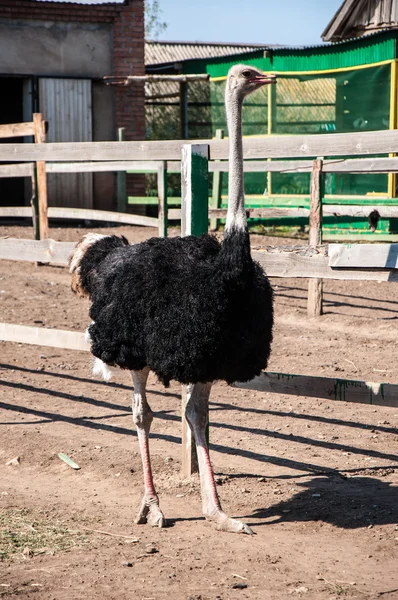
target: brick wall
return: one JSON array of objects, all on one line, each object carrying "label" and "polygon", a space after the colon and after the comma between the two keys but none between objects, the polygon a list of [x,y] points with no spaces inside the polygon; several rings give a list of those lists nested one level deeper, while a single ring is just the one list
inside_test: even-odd
[{"label": "brick wall", "polygon": [[[67,2],[37,2],[30,0],[0,0],[0,19],[24,19],[28,20],[97,23],[110,23],[113,27],[113,72],[108,75],[145,75],[144,54],[144,0],[126,0],[124,5],[117,4],[111,5],[85,5]],[[116,118],[117,127],[125,127],[126,140],[145,140],[145,118],[144,87],[143,83],[138,83],[130,87],[115,88]],[[128,194],[133,195],[144,195],[144,177],[129,175],[128,180]]]}]

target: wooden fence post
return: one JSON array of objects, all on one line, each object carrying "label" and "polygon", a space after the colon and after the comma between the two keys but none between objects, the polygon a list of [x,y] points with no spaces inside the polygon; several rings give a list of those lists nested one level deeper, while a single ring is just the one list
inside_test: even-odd
[{"label": "wooden fence post", "polygon": [[179,86],[180,88],[180,133],[181,139],[188,139],[188,82],[180,82]]},{"label": "wooden fence post", "polygon": [[209,144],[188,144],[182,146],[181,178],[182,190],[181,211],[181,235],[200,235],[208,232],[208,191],[209,183],[208,168]]},{"label": "wooden fence post", "polygon": [[162,161],[161,165],[158,168],[157,178],[158,196],[158,225],[159,237],[167,237],[168,233],[168,216],[167,193],[167,161]]},{"label": "wooden fence post", "polygon": [[[208,167],[209,146],[205,144],[182,145],[181,179],[182,187],[181,209],[182,213],[181,224],[181,236],[198,235],[208,232],[208,188],[209,184]],[[190,398],[191,386],[182,386],[182,475],[186,478],[198,471],[198,467],[195,446],[191,430],[185,416],[186,406]]]},{"label": "wooden fence post", "polygon": [[[309,245],[314,246],[319,246],[322,242],[322,208],[323,186],[323,177],[322,170],[323,160],[319,158],[314,161],[311,174],[310,193],[310,206],[309,229]],[[316,317],[322,315],[323,280],[317,278],[309,279],[307,309],[307,313],[309,317]]]},{"label": "wooden fence post", "polygon": [[[117,188],[117,212],[127,212],[127,194],[126,175],[126,171],[118,171],[117,174],[117,180],[116,184]],[[125,129],[126,128],[122,127],[118,129],[118,142],[125,141]]]},{"label": "wooden fence post", "polygon": [[181,473],[184,478],[189,478],[194,473],[198,472],[198,462],[195,443],[194,442],[193,435],[185,416],[185,410],[191,395],[192,386],[188,385],[186,386],[182,386],[182,462]]},{"label": "wooden fence post", "polygon": [[[45,161],[37,161],[35,169],[36,189],[36,200],[35,204],[36,214],[36,239],[48,239],[48,203],[47,190],[46,167]],[[41,113],[34,113],[33,115],[34,131],[35,129],[34,137],[37,144],[45,143],[46,139],[46,125]]]},{"label": "wooden fence post", "polygon": [[36,163],[33,163],[33,165],[31,177],[31,181],[32,193],[30,202],[32,210],[32,220],[34,236],[36,240],[40,240],[40,232],[38,214],[38,206],[37,183],[37,174]]},{"label": "wooden fence post", "polygon": [[[222,184],[223,174],[222,172],[217,171],[213,173],[212,197],[211,202],[211,207],[216,209],[221,207]],[[219,220],[216,218],[211,218],[210,221],[210,230],[213,231],[217,230],[219,225]],[[224,129],[216,129],[216,139],[224,139]]]}]

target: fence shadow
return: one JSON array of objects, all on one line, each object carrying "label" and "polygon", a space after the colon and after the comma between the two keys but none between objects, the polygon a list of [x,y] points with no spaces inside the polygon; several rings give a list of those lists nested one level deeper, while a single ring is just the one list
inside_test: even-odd
[{"label": "fence shadow", "polygon": [[385,266],[386,268],[395,269],[397,264],[398,252],[398,244],[390,244]]},{"label": "fence shadow", "polygon": [[[297,435],[253,427],[228,423],[211,422],[211,428],[224,429],[231,431],[245,432],[271,439],[275,439],[337,451],[347,451],[353,454],[357,454],[384,460],[397,461],[398,455],[385,453],[370,449],[366,449],[344,444]],[[94,429],[102,429],[121,434],[133,435],[130,430],[112,425],[98,423],[90,416],[70,417],[59,413],[40,410],[0,402],[0,407],[17,412],[34,415],[41,418],[55,421],[59,420]],[[85,403],[98,407],[125,412],[127,407],[123,405],[119,405],[85,396],[79,396],[72,394],[33,386],[26,384],[5,381],[2,385],[9,388],[38,393],[79,403]],[[263,462],[268,462],[289,465],[296,469],[299,464],[305,467],[300,470],[318,471],[325,471],[325,469],[304,463],[297,463],[295,460],[287,460],[238,448],[234,449],[218,444],[211,444],[212,448],[221,453],[232,453]],[[181,418],[170,411],[162,411],[155,413],[157,417],[166,421],[180,422]],[[181,440],[175,436],[167,436],[157,433],[158,438],[170,441]]]},{"label": "fence shadow", "polygon": [[[329,309],[341,307],[348,307],[357,309],[377,311],[389,313],[393,313],[394,316],[388,318],[396,318],[394,315],[398,313],[398,303],[396,303],[397,309],[389,308],[379,305],[365,306],[367,305],[342,300],[332,299],[328,299],[329,292],[324,292],[323,302],[325,309],[329,308]],[[291,295],[275,291],[275,298],[286,298],[290,300],[299,300],[304,302],[308,301],[306,296]],[[322,314],[335,314],[336,311],[328,310]],[[303,309],[307,308],[305,303],[298,306]],[[353,300],[358,298],[356,296],[352,296]],[[356,316],[358,319],[358,315],[350,315],[351,316]],[[287,303],[283,303],[286,307]],[[375,302],[374,298],[372,302]]]},{"label": "fence shadow", "polygon": [[[31,373],[35,375],[41,374],[45,376],[48,376],[71,381],[77,381],[81,383],[86,383],[95,385],[106,386],[112,389],[122,389],[132,393],[133,389],[133,385],[128,385],[111,381],[111,382],[104,381],[98,378],[94,379],[86,377],[79,377],[74,375],[63,373],[48,371],[49,370],[40,371],[36,369],[32,369],[15,365],[0,363],[0,369],[17,371],[25,373]],[[154,390],[148,387],[148,393],[149,393],[166,397],[170,397],[181,398],[181,396],[172,392]]]},{"label": "fence shadow", "polygon": [[298,413],[291,411],[288,412],[280,410],[262,409],[251,407],[243,407],[225,402],[210,401],[210,411],[219,410],[224,410],[239,411],[247,413],[252,413],[260,415],[264,415],[284,417],[307,421],[307,420],[319,423],[333,424],[341,426],[379,431],[398,435],[398,428],[394,427],[387,427],[384,425],[377,425],[365,423],[361,423],[356,421],[349,421],[335,418],[304,413]]},{"label": "fence shadow", "polygon": [[251,518],[262,519],[262,523],[254,522],[249,524],[257,526],[281,522],[320,521],[345,529],[355,529],[377,525],[396,524],[398,520],[398,488],[389,482],[370,477],[352,477],[347,479],[332,476],[314,478],[306,482],[299,482],[294,485],[303,489],[287,500],[278,503],[266,508],[259,508],[243,517],[247,520]]},{"label": "fence shadow", "polygon": [[[363,300],[371,302],[375,302],[376,299],[371,297],[361,295],[357,293],[350,294],[346,294],[341,292],[336,292],[328,290],[324,293],[328,296],[338,296],[340,297],[358,300]],[[298,286],[294,286],[284,285],[280,283],[275,284],[277,288],[276,293],[277,296],[280,290],[286,291],[290,290],[294,291],[298,291],[306,293],[307,289],[305,285],[302,287]],[[390,304],[397,306],[398,304],[397,300],[393,300],[384,298],[378,299],[377,298],[377,302],[381,303]],[[307,299],[307,296],[302,296],[301,299]],[[286,294],[286,297],[291,297],[290,295]],[[298,298],[300,296],[292,296]]]}]

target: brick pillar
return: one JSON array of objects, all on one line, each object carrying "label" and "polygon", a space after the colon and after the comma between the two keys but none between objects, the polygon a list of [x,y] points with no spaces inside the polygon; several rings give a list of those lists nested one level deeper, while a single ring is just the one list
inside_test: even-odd
[{"label": "brick pillar", "polygon": [[[113,74],[117,76],[138,75],[145,75],[144,52],[144,0],[128,0],[127,4],[115,19],[113,30],[114,62]],[[137,82],[130,87],[115,87],[116,109],[116,117],[117,127],[125,127],[126,141],[145,140],[145,97],[144,84]],[[127,179],[127,191],[129,195],[145,195],[145,177],[138,175],[129,175]]]}]

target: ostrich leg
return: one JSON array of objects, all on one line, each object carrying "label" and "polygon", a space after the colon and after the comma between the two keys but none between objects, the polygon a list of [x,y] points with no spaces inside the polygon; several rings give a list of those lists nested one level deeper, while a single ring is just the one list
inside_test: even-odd
[{"label": "ostrich leg", "polygon": [[141,524],[148,523],[153,526],[166,527],[166,521],[159,507],[159,500],[154,486],[150,458],[148,437],[153,418],[153,414],[146,399],[146,384],[150,368],[147,367],[140,371],[132,371],[132,377],[134,385],[133,406],[133,420],[136,426],[143,468],[144,478],[144,487],[145,491],[140,510],[135,522]]},{"label": "ostrich leg", "polygon": [[254,532],[244,523],[227,516],[222,510],[216,487],[207,444],[205,431],[208,420],[208,401],[211,389],[211,384],[206,384],[198,383],[193,385],[188,386],[188,402],[186,408],[186,417],[191,428],[195,440],[199,466],[203,512],[207,520],[214,521],[218,530],[222,531],[251,534]]}]

